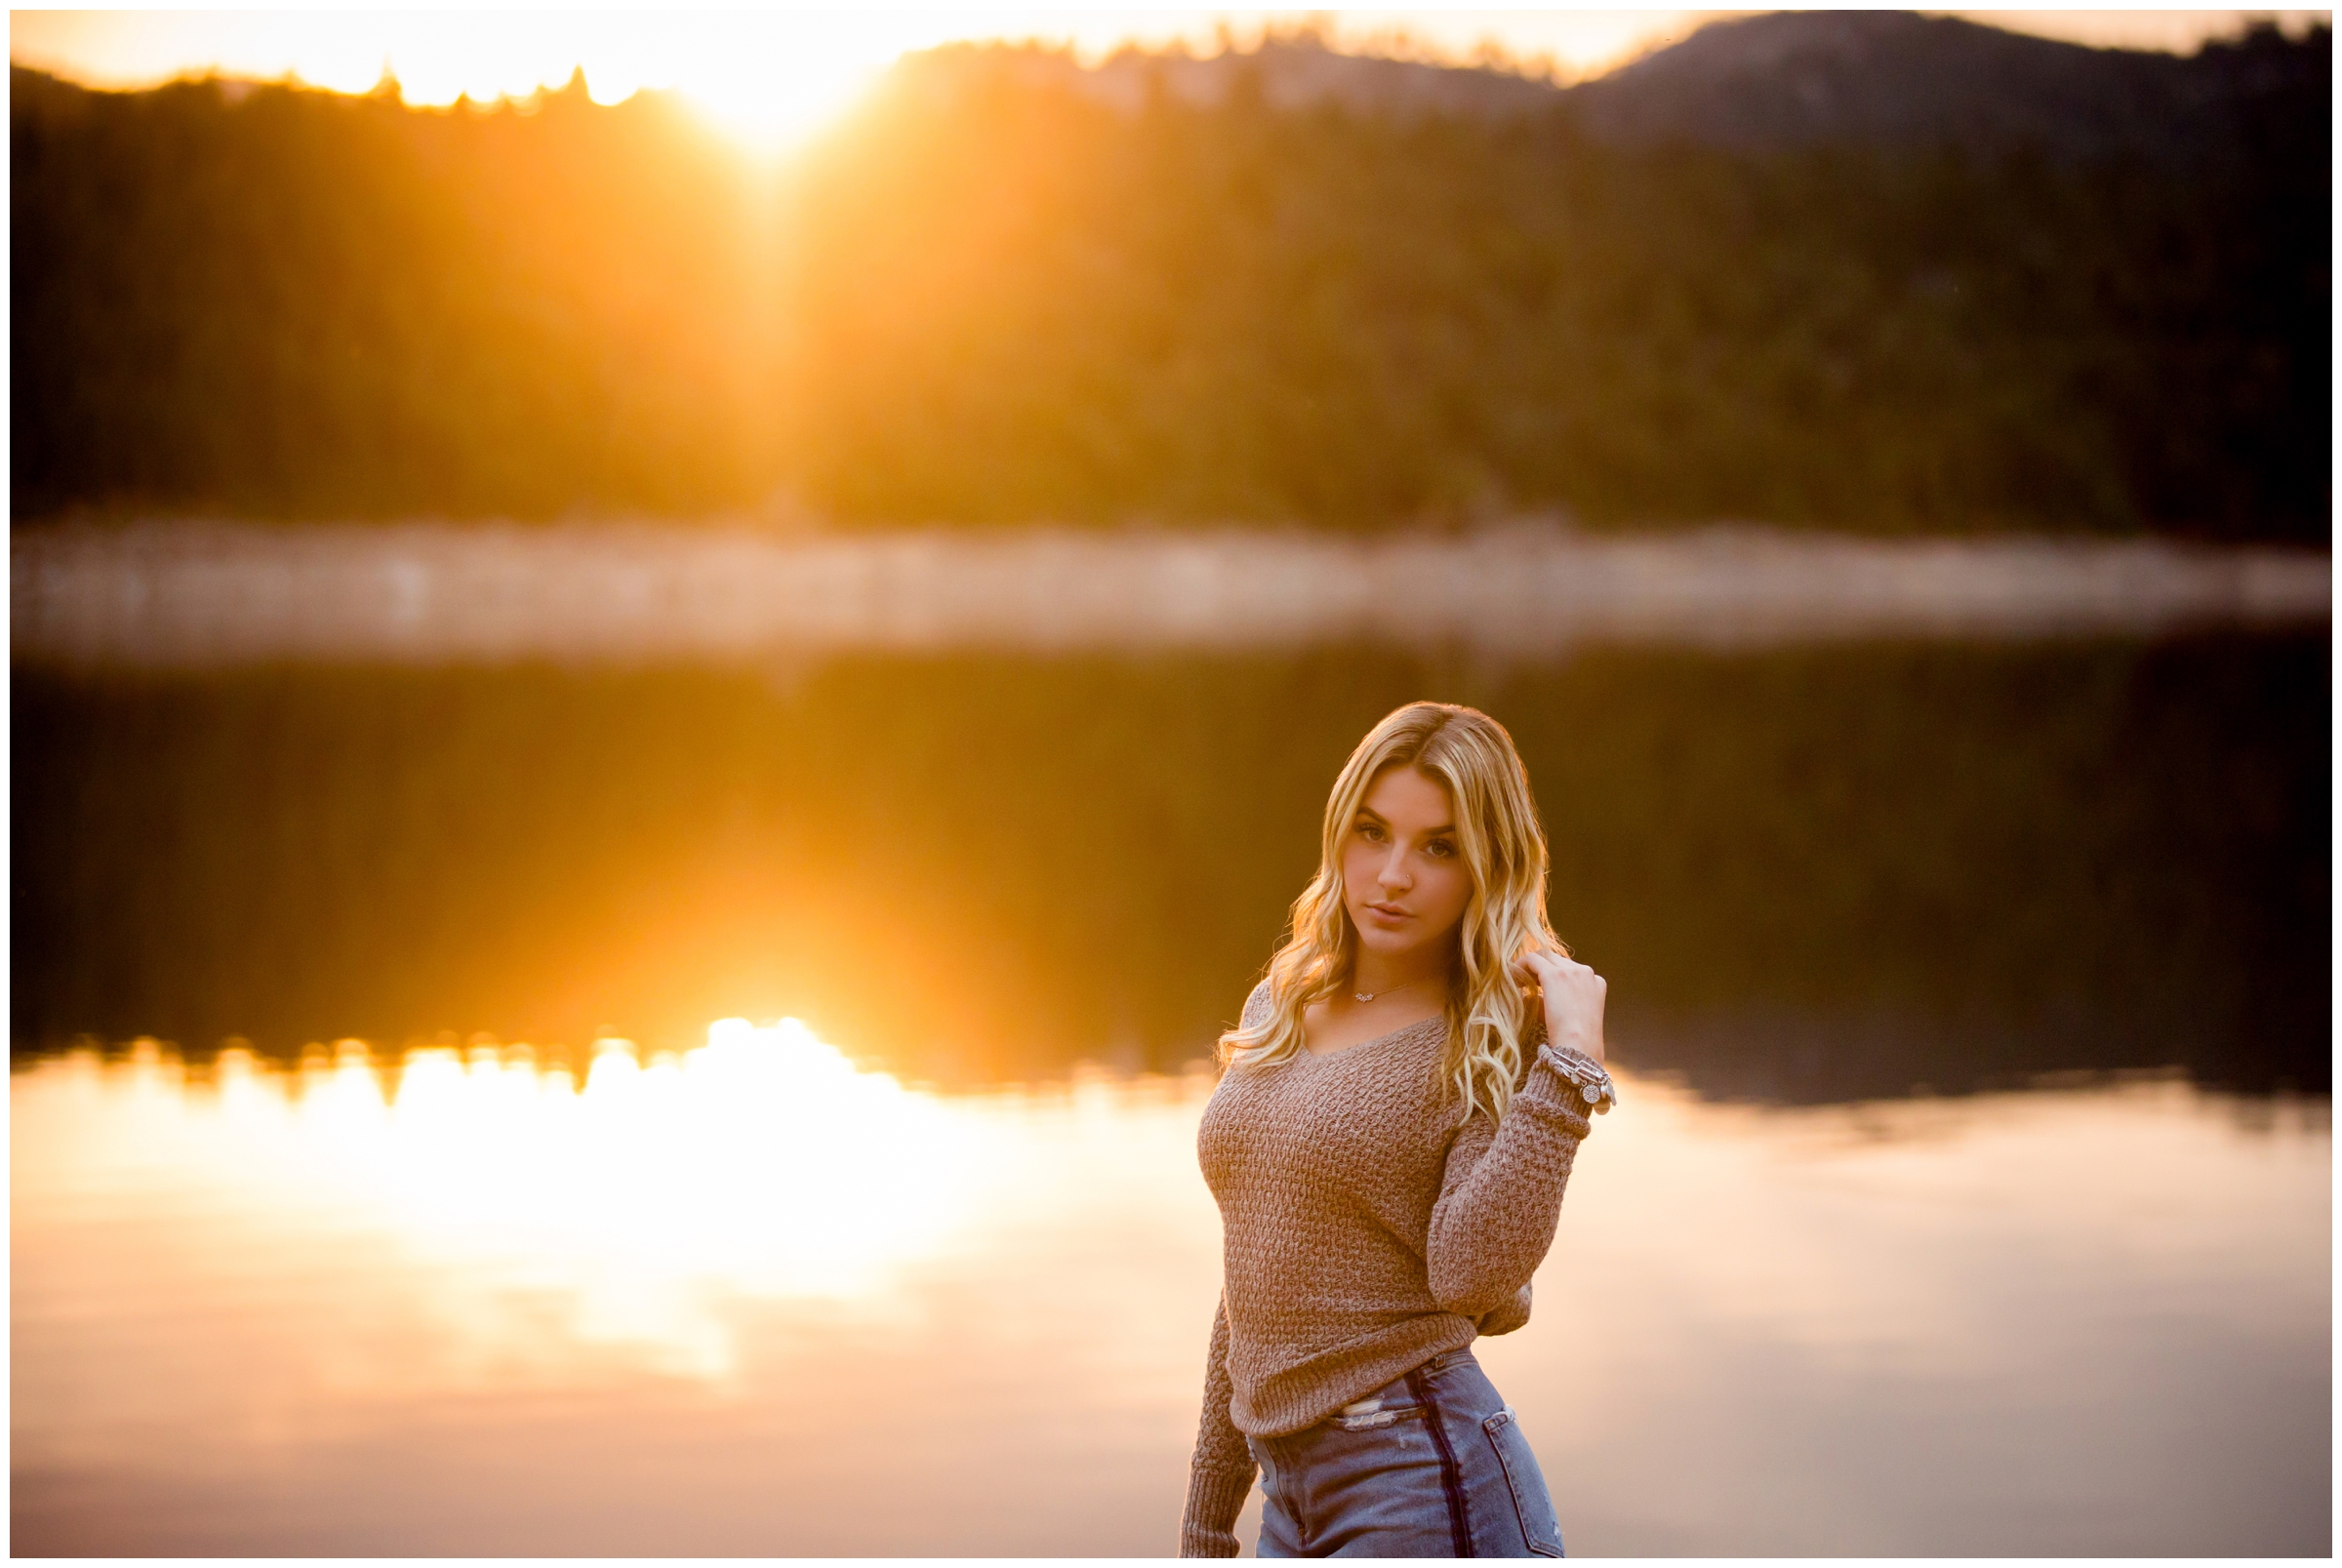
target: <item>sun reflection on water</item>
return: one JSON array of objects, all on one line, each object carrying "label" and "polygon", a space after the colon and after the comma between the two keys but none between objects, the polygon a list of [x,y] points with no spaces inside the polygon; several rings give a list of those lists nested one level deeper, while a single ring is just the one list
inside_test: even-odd
[{"label": "sun reflection on water", "polygon": [[[113,1153],[119,1161],[164,1160],[236,1186],[247,1213],[271,1207],[289,1190],[325,1202],[341,1227],[362,1226],[440,1287],[436,1307],[479,1352],[534,1360],[559,1353],[544,1335],[548,1303],[567,1317],[560,1340],[642,1348],[659,1370],[721,1379],[735,1364],[724,1308],[744,1299],[874,1303],[906,1265],[945,1253],[985,1200],[986,1146],[999,1136],[985,1118],[854,1064],[793,1018],[760,1027],[733,1018],[711,1025],[705,1047],[642,1059],[626,1040],[599,1041],[582,1082],[518,1051],[416,1049],[389,1071],[354,1040],[280,1073],[240,1050],[223,1051],[209,1077],[209,1135],[189,1124]],[[149,1047],[134,1053],[121,1091],[180,1104],[184,1069]]]},{"label": "sun reflection on water", "polygon": [[[12,1461],[18,1536],[118,1553],[1148,1554],[1174,1541],[1222,1239],[1193,1153],[1209,1070],[942,1096],[865,1070],[797,1024],[731,1021],[679,1055],[606,1041],[572,1066],[513,1045],[380,1054],[348,1041],[282,1068],[240,1050],[187,1063],[152,1043],[19,1064],[12,1082]],[[1575,1546],[1685,1553],[1760,1545],[1792,1554],[2298,1548],[2330,1535],[2330,1129],[2322,1104],[2249,1109],[2169,1079],[1977,1098],[1796,1109],[1720,1106],[1622,1069],[1629,1111],[1604,1122],[1577,1168],[1529,1328],[1479,1347],[1559,1487]]]}]

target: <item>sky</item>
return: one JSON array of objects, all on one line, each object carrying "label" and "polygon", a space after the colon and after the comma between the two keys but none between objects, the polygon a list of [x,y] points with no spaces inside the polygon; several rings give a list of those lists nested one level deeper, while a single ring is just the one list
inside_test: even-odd
[{"label": "sky", "polygon": [[[1679,38],[1723,11],[1510,11],[1421,8],[1368,11],[1023,9],[970,4],[924,10],[805,8],[656,13],[604,11],[12,11],[11,60],[98,87],[136,87],[205,72],[268,81],[288,76],[338,91],[364,92],[390,72],[410,103],[446,104],[464,93],[481,101],[561,85],[581,66],[596,101],[615,103],[642,88],[678,88],[746,141],[768,149],[785,149],[843,110],[904,53],[960,39],[1038,39],[1096,59],[1128,42],[1155,48],[1183,41],[1199,54],[1247,45],[1268,28],[1315,20],[1337,46],[1467,61],[1490,52],[1564,82],[1597,74]],[[2189,51],[2262,15],[2297,30],[2327,12],[2101,11],[1960,11],[1973,20],[2090,44]]]}]

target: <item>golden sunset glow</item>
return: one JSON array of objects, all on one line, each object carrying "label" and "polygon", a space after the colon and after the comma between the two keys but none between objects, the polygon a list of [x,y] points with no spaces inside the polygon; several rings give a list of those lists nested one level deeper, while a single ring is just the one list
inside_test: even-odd
[{"label": "golden sunset glow", "polygon": [[735,1018],[711,1025],[706,1047],[639,1061],[625,1041],[603,1041],[581,1087],[564,1068],[542,1069],[523,1049],[422,1050],[405,1056],[386,1094],[375,1062],[353,1041],[285,1078],[239,1050],[222,1053],[206,1092],[182,1101],[183,1070],[146,1047],[111,1079],[81,1058],[66,1068],[75,1087],[133,1109],[139,1146],[92,1152],[100,1158],[175,1163],[198,1187],[251,1182],[326,1203],[426,1277],[464,1283],[442,1302],[482,1346],[525,1343],[514,1304],[550,1289],[571,1300],[575,1340],[643,1346],[666,1370],[715,1378],[730,1370],[729,1343],[711,1313],[722,1299],[843,1300],[875,1297],[905,1263],[937,1253],[987,1196],[981,1173],[1016,1163],[982,1155],[1000,1139],[985,1120],[854,1065],[793,1019],[759,1027]]},{"label": "golden sunset glow", "polygon": [[[95,86],[135,87],[205,71],[262,81],[292,76],[311,85],[358,94],[393,77],[408,102],[442,106],[465,96],[482,102],[562,86],[580,69],[594,100],[613,104],[643,89],[679,89],[718,123],[760,151],[785,151],[835,118],[904,54],[960,40],[1032,41],[1070,49],[1092,61],[1123,46],[1184,46],[1201,55],[1253,46],[1268,29],[1313,25],[1338,47],[1462,62],[1494,58],[1563,82],[1597,73],[1677,39],[1718,12],[1690,10],[1287,12],[1165,9],[1120,11],[964,7],[933,11],[644,12],[13,12],[12,60]],[[2295,28],[2320,12],[2121,11],[1972,13],[1999,25],[2102,45],[2182,50],[2237,29],[2248,16],[2275,16]]]},{"label": "golden sunset glow", "polygon": [[[11,1545],[27,1558],[1084,1558],[1276,1550],[1281,1499],[1253,1427],[1407,1447],[1345,1518],[1295,1518],[1310,1550],[1523,1544],[1581,1557],[2279,1557],[2330,1553],[2333,1353],[2330,890],[2332,36],[2328,11],[1046,9],[974,0],[944,7],[12,11],[12,535]],[[1613,1064],[1612,1115],[1529,1060],[1509,1109],[1463,1104],[1399,1006],[1433,1007],[1465,914],[1535,860],[1532,924],[1579,958],[1517,1021]],[[1391,823],[1510,840],[1480,872],[1403,873],[1381,978],[1304,965],[1321,822],[1350,757]],[[1331,986],[1341,1055],[1308,1080],[1220,1049],[1279,967]],[[1359,761],[1432,710],[1508,798]],[[1335,1419],[1424,1373],[1474,1401],[1444,1457],[1393,1413]]]}]

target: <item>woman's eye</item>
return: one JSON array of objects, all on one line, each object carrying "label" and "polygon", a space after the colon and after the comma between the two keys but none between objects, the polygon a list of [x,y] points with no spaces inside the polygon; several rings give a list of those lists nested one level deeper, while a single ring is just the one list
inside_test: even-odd
[{"label": "woman's eye", "polygon": [[1361,823],[1358,827],[1358,832],[1370,842],[1380,842],[1382,835],[1378,826],[1369,823]]},{"label": "woman's eye", "polygon": [[1451,858],[1456,852],[1454,844],[1441,840],[1434,840],[1428,847],[1428,853],[1434,858]]}]

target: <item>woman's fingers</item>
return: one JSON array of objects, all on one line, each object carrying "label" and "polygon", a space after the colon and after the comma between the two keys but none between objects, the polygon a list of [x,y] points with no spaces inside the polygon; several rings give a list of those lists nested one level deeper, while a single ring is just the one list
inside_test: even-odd
[{"label": "woman's fingers", "polygon": [[1555,949],[1533,944],[1524,948],[1514,962],[1515,972],[1525,981],[1533,980],[1548,991],[1576,991],[1588,993],[1597,1000],[1606,989],[1606,981],[1587,965]]}]

